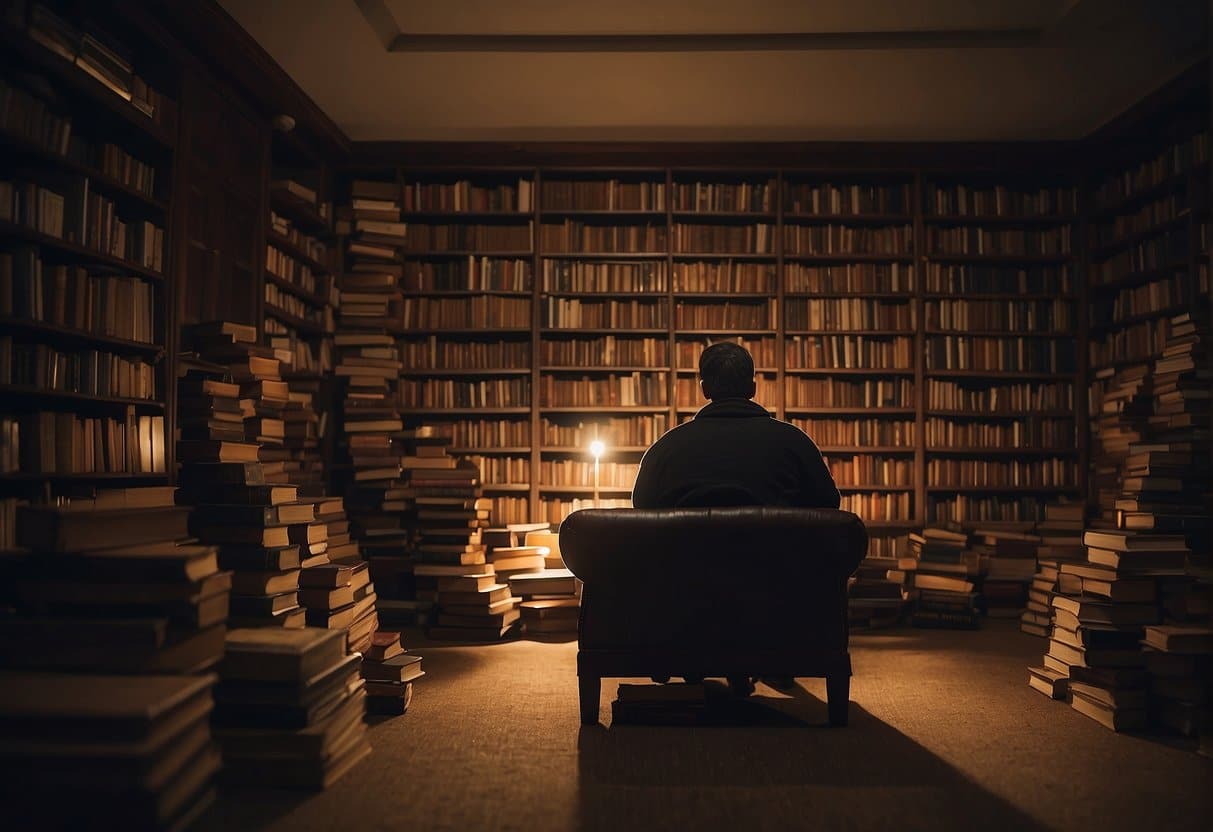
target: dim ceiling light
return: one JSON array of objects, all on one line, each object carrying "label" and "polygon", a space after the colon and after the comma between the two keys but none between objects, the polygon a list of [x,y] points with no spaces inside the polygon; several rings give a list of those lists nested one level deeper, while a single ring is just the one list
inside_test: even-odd
[{"label": "dim ceiling light", "polygon": [[597,460],[605,453],[605,444],[600,440],[593,440],[589,446],[589,450],[592,456]]}]

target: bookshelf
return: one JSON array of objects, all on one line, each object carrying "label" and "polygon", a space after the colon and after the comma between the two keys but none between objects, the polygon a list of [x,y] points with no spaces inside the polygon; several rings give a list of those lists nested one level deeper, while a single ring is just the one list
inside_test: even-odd
[{"label": "bookshelf", "polygon": [[268,461],[283,461],[290,481],[306,496],[319,496],[328,490],[327,464],[333,459],[331,420],[334,359],[333,337],[338,288],[335,281],[336,239],[334,232],[331,169],[323,155],[312,147],[305,133],[275,130],[271,140],[271,165],[264,201],[268,206],[261,330],[265,342],[282,361],[283,377],[288,383],[291,401],[283,411],[285,446],[268,451]]},{"label": "bookshelf", "polygon": [[75,15],[69,19],[44,6],[8,16],[0,26],[0,144],[4,159],[0,176],[0,498],[0,551],[12,550],[15,504],[24,500],[46,502],[100,487],[168,482],[172,456],[168,407],[174,355],[171,322],[175,268],[170,254],[181,70],[123,17]]}]

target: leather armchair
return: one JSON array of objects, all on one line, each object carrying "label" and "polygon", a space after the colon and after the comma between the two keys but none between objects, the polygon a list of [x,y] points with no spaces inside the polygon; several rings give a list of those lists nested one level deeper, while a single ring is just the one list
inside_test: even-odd
[{"label": "leather armchair", "polygon": [[582,510],[567,516],[560,528],[560,548],[568,567],[584,582],[579,628],[578,668],[581,718],[584,725],[598,722],[602,677],[649,677],[810,676],[826,678],[829,718],[832,725],[846,725],[851,668],[848,647],[846,582],[865,555],[868,537],[862,521],[852,512],[828,509],[738,507],[635,510]]}]

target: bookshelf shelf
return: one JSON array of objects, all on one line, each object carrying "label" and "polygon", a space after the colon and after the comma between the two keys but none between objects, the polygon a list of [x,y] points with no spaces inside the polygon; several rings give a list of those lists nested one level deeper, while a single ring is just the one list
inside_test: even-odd
[{"label": "bookshelf shelf", "polygon": [[129,407],[135,407],[140,409],[164,411],[165,407],[164,403],[153,399],[143,399],[103,396],[88,394],[49,390],[33,387],[14,385],[0,385],[0,399],[9,404],[32,404],[57,402]]},{"label": "bookshelf shelf", "polygon": [[291,241],[288,237],[270,230],[267,234],[268,243],[309,268],[315,274],[329,274],[331,269],[323,263],[315,259],[304,249]]},{"label": "bookshelf shelf", "polygon": [[[574,454],[583,454],[588,455],[589,451],[587,447],[565,446],[542,446],[539,453],[544,454],[548,453],[565,455]],[[606,453],[608,456],[613,453],[642,453],[647,451],[649,446],[643,445],[636,445],[634,446],[608,446]]]},{"label": "bookshelf shelf", "polygon": [[[540,415],[603,413],[641,413],[645,414],[660,413],[665,413],[669,411],[669,406],[638,406],[603,405],[599,406],[549,406],[539,407]],[[529,412],[529,409],[523,409],[523,412]]]},{"label": "bookshelf shelf", "polygon": [[265,275],[266,280],[287,292],[313,306],[322,308],[328,304],[323,298],[304,289],[291,282],[290,280],[280,277],[266,270]]},{"label": "bookshelf shelf", "polygon": [[1180,212],[1174,217],[1118,239],[1114,242],[1096,247],[1091,251],[1091,258],[1095,261],[1102,261],[1114,254],[1156,236],[1185,226],[1192,212],[1185,210]]},{"label": "bookshelf shelf", "polygon": [[638,291],[628,292],[622,291],[586,292],[548,291],[542,291],[542,296],[548,298],[572,298],[631,299],[644,300],[648,298],[665,300],[669,294],[665,291]]},{"label": "bookshelf shelf", "polygon": [[77,98],[123,124],[135,128],[148,140],[167,150],[172,150],[175,145],[175,138],[171,130],[155,121],[67,60],[19,33],[6,27],[0,30],[0,47],[20,61],[28,70],[46,74]]},{"label": "bookshelf shelf", "polygon": [[[539,486],[540,493],[592,494],[596,490],[591,486],[559,485],[549,485],[545,484]],[[600,494],[630,494],[632,490],[630,487],[614,486],[601,486],[597,489]]]},{"label": "bookshelf shelf", "polygon": [[532,291],[521,291],[490,289],[457,289],[459,290],[451,289],[447,290],[406,290],[401,293],[405,298],[460,297],[477,297],[484,296],[532,298]]},{"label": "bookshelf shelf", "polygon": [[881,484],[841,484],[836,486],[840,492],[884,492],[886,493],[915,491],[915,486],[911,484],[895,484],[891,485]]},{"label": "bookshelf shelf", "polygon": [[19,472],[15,473],[0,473],[0,482],[22,483],[48,481],[57,482],[76,482],[135,483],[141,481],[166,481],[169,476],[166,472]]},{"label": "bookshelf shelf", "polygon": [[[698,368],[681,367],[674,370],[675,374],[686,375],[698,375]],[[775,374],[779,372],[778,367],[756,367],[754,371],[758,374]]]},{"label": "bookshelf shelf", "polygon": [[924,259],[929,261],[944,262],[987,264],[1040,264],[1044,265],[1065,263],[1073,259],[1071,254],[1020,254],[1010,253],[988,254],[976,254],[936,252],[924,255]]},{"label": "bookshelf shelf", "polygon": [[110,351],[122,353],[137,353],[158,356],[165,352],[162,345],[96,334],[44,322],[5,317],[0,317],[0,330],[26,333],[30,335],[44,335],[79,344],[102,347]]},{"label": "bookshelf shelf", "polygon": [[1191,303],[1181,303],[1146,312],[1132,315],[1113,321],[1105,323],[1091,322],[1089,330],[1092,335],[1100,335],[1131,326],[1135,324],[1170,317],[1191,310]]},{"label": "bookshelf shelf", "polygon": [[413,259],[423,259],[480,258],[507,258],[511,259],[530,258],[533,254],[532,250],[438,250],[434,249],[416,250],[406,250],[402,248],[397,248],[398,256],[406,260]]},{"label": "bookshelf shelf", "polygon": [[[785,299],[849,298],[867,298],[881,300],[909,301],[915,299],[916,295],[912,292],[864,292],[830,291],[816,292],[786,291],[784,295]],[[952,297],[950,294],[944,297]]]},{"label": "bookshelf shelf", "polygon": [[136,189],[89,166],[78,163],[66,155],[62,155],[6,130],[0,129],[0,144],[15,155],[53,166],[57,169],[77,174],[88,178],[90,187],[99,191],[123,205],[145,213],[149,211],[160,216],[167,212],[167,203],[153,196]]},{"label": "bookshelf shelf", "polygon": [[1037,418],[1077,418],[1074,410],[1036,410],[1032,409],[1018,410],[999,410],[977,411],[946,409],[934,409],[928,408],[923,412],[928,416],[938,416],[952,418],[977,419],[1014,419]]},{"label": "bookshelf shelf", "polygon": [[[559,328],[543,327],[540,331],[540,337],[557,336],[604,335],[629,336],[652,335],[668,335],[668,328],[631,328],[627,329],[615,328],[575,328],[571,327]],[[520,330],[528,333],[531,330]]]},{"label": "bookshelf shelf", "polygon": [[796,368],[788,367],[783,370],[786,375],[823,376],[849,375],[854,376],[914,376],[915,368]]},{"label": "bookshelf shelf", "polygon": [[75,262],[109,266],[129,274],[160,282],[164,281],[164,276],[158,272],[129,261],[89,247],[46,234],[19,224],[0,220],[0,236],[21,240],[53,251],[62,256]]},{"label": "bookshelf shelf", "polygon": [[530,484],[507,483],[509,484],[483,483],[482,486],[485,492],[506,493],[527,493],[530,489]]},{"label": "bookshelf shelf", "polygon": [[854,446],[820,445],[818,447],[821,452],[842,455],[883,454],[916,454],[916,448],[903,446],[868,446],[858,445]]},{"label": "bookshelf shelf", "polygon": [[448,448],[448,452],[455,455],[502,455],[529,454],[532,449],[528,446],[501,446],[489,448],[458,446],[453,446]]},{"label": "bookshelf shelf", "polygon": [[[1032,330],[1003,330],[970,328],[968,329],[927,329],[923,331],[926,335],[949,336],[968,336],[1010,338],[1025,337],[1029,338],[1058,339],[1073,339],[1073,333],[1030,331]],[[984,296],[980,299],[985,300]]]},{"label": "bookshelf shelf", "polygon": [[584,366],[539,366],[539,372],[562,373],[578,372],[597,373],[620,373],[643,372],[669,372],[668,368],[638,365],[624,366],[588,365]]},{"label": "bookshelf shelf", "polygon": [[309,234],[322,237],[331,234],[330,224],[310,202],[283,188],[272,188],[270,192],[270,206],[273,211],[280,214],[293,222],[302,230]]},{"label": "bookshelf shelf", "polygon": [[785,262],[834,264],[847,263],[909,263],[914,261],[914,255],[909,253],[884,254],[862,253],[847,253],[821,253],[807,254],[785,253],[783,257]]},{"label": "bookshelf shelf", "polygon": [[993,455],[1008,456],[1031,455],[1064,456],[1078,455],[1077,447],[1024,447],[1020,446],[1008,448],[988,447],[928,446],[925,450],[928,454],[951,455]]},{"label": "bookshelf shelf", "polygon": [[530,220],[535,215],[530,211],[454,211],[432,210],[407,210],[401,212],[401,219],[406,222],[413,220],[434,220],[448,222],[456,222],[468,220],[489,219],[501,219]]},{"label": "bookshelf shelf", "polygon": [[784,211],[783,216],[784,223],[809,224],[878,225],[907,224],[912,223],[914,218],[912,214],[893,213],[883,214],[866,214],[862,213],[846,214],[814,213],[789,212]]},{"label": "bookshelf shelf", "polygon": [[1073,378],[1073,373],[1041,372],[1029,372],[994,370],[941,370],[926,368],[925,373],[926,377],[947,378],[991,378],[994,373],[997,379],[1032,380],[1068,380]]},{"label": "bookshelf shelf", "polygon": [[901,415],[913,416],[916,412],[916,408],[868,407],[814,407],[786,406],[785,410],[790,415],[853,415],[877,417]]},{"label": "bookshelf shelf", "polygon": [[667,252],[565,252],[544,251],[539,253],[541,259],[596,260],[664,260],[668,256]]},{"label": "bookshelf shelf", "polygon": [[880,336],[908,336],[913,335],[913,330],[891,329],[790,329],[785,329],[785,335],[857,335]]},{"label": "bookshelf shelf", "polygon": [[563,218],[609,218],[665,220],[667,211],[662,210],[589,209],[544,209],[539,212],[540,217],[556,219]]},{"label": "bookshelf shelf", "polygon": [[928,214],[923,217],[925,223],[945,225],[1001,225],[1005,226],[1028,225],[1056,225],[1075,224],[1080,221],[1079,216],[1064,214],[1014,215],[982,214]]},{"label": "bookshelf shelf", "polygon": [[1208,163],[1195,164],[1188,170],[1173,174],[1152,185],[1141,188],[1112,203],[1102,206],[1095,206],[1091,213],[1091,218],[1096,221],[1108,219],[1124,213],[1156,198],[1186,188],[1189,182],[1195,179],[1208,179]]},{"label": "bookshelf shelf", "polygon": [[408,367],[400,370],[399,375],[406,377],[426,377],[437,376],[441,377],[456,376],[485,376],[530,375],[532,371],[528,368],[487,368],[483,369],[469,368],[428,368]]},{"label": "bookshelf shelf", "polygon": [[311,335],[323,335],[327,332],[320,324],[307,321],[267,303],[263,305],[264,314],[275,319],[300,332]]},{"label": "bookshelf shelf", "polygon": [[1191,263],[1187,260],[1179,260],[1157,268],[1132,272],[1106,282],[1095,282],[1091,284],[1092,292],[1101,294],[1120,291],[1124,289],[1133,288],[1167,276],[1175,272],[1190,268]]},{"label": "bookshelf shelf", "polygon": [[1009,493],[1027,494],[1040,493],[1076,493],[1082,489],[1078,486],[1000,486],[968,485],[962,486],[934,484],[927,485],[927,491],[933,493]]}]

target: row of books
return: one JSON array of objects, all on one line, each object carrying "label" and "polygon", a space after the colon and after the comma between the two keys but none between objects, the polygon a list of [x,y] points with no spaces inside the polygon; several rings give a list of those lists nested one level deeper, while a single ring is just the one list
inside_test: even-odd
[{"label": "row of books", "polygon": [[987,187],[926,182],[924,197],[928,214],[948,216],[1032,217],[1051,216],[1073,216],[1078,214],[1078,196],[1076,188],[1067,186],[1043,187],[1031,190],[996,185]]},{"label": "row of books", "polygon": [[819,255],[874,254],[909,255],[913,247],[913,230],[911,225],[883,226],[850,226],[829,224],[807,226],[785,225],[783,231],[783,253],[793,255]]},{"label": "row of books", "polygon": [[594,262],[574,260],[544,259],[542,272],[543,276],[542,289],[547,292],[668,292],[668,273],[666,263],[657,260]]},{"label": "row of books", "polygon": [[405,297],[402,306],[403,327],[425,329],[444,328],[529,328],[531,324],[531,304],[530,299],[495,296],[475,296],[468,298],[443,298]]},{"label": "row of books", "polygon": [[41,390],[107,397],[116,397],[153,400],[157,396],[156,366],[143,360],[99,350],[62,351],[45,344],[14,342],[10,336],[0,336],[0,384],[24,386]]},{"label": "row of books", "polygon": [[1066,300],[1008,301],[954,300],[937,299],[926,302],[925,326],[929,329],[962,330],[1001,330],[1014,333],[1026,332],[1070,333],[1073,323],[1073,304]]},{"label": "row of books", "polygon": [[1141,272],[1172,268],[1187,268],[1190,257],[1190,248],[1192,241],[1186,229],[1179,229],[1142,240],[1131,247],[1123,249],[1101,260],[1093,260],[1090,267],[1093,286],[1097,288],[1122,281]]},{"label": "row of books", "polygon": [[440,224],[408,223],[403,235],[398,244],[404,252],[457,251],[509,251],[526,252],[532,249],[532,223],[511,225],[469,224],[454,225]]},{"label": "row of books", "polygon": [[1129,362],[1141,356],[1161,351],[1169,334],[1169,320],[1161,317],[1156,319],[1146,320],[1130,325],[1113,328],[1101,333],[1087,345],[1090,367],[1097,372],[1117,363]]},{"label": "row of books", "polygon": [[[411,369],[441,368],[446,369],[475,369],[530,368],[531,345],[529,341],[482,340],[452,341],[429,333],[421,338],[405,337],[399,344],[399,355],[404,366]],[[544,343],[545,349],[549,347],[554,351],[565,345],[588,343],[579,341],[554,341]],[[545,363],[563,363],[558,361],[547,362],[545,357]]]},{"label": "row of books", "polygon": [[1038,495],[1024,496],[1012,496],[996,495],[976,497],[964,494],[944,497],[928,497],[926,516],[927,521],[934,524],[967,524],[997,522],[1010,523],[1032,523],[1044,519],[1043,504]]},{"label": "row of books", "polygon": [[914,507],[913,494],[906,492],[849,492],[841,495],[840,509],[855,513],[868,522],[903,522],[914,515]]},{"label": "row of books", "polygon": [[886,486],[912,486],[914,465],[912,458],[866,454],[843,455],[830,453],[826,455],[828,466],[837,486],[881,485]]},{"label": "row of books", "polygon": [[738,225],[730,224],[706,224],[674,223],[672,230],[671,247],[674,252],[695,253],[701,252],[758,253],[769,253],[773,252],[774,225],[767,223]]},{"label": "row of books", "polygon": [[956,487],[1009,487],[1018,488],[1037,487],[1074,486],[1077,481],[1077,461],[1072,457],[1041,458],[1029,461],[1015,460],[1006,462],[983,459],[930,457],[927,461],[927,477],[929,486]]},{"label": "row of books", "polygon": [[656,368],[669,366],[669,344],[667,338],[645,337],[630,338],[608,335],[589,338],[561,339],[545,338],[540,341],[541,366],[580,367],[643,366]]},{"label": "row of books", "polygon": [[267,317],[263,328],[266,336],[267,344],[272,347],[285,365],[289,365],[290,371],[312,373],[330,373],[334,368],[332,342],[327,338],[309,341],[299,337],[298,333],[285,324],[272,317]]},{"label": "row of books", "polygon": [[907,408],[913,406],[914,394],[913,380],[907,379],[879,379],[854,382],[824,379],[811,379],[790,377],[785,379],[785,406],[790,407],[838,407]]},{"label": "row of books", "polygon": [[577,298],[559,298],[547,297],[542,301],[543,326],[573,329],[625,329],[666,328],[668,324],[668,307],[664,298],[653,300],[588,300]]},{"label": "row of books", "polygon": [[[622,446],[631,447],[647,447],[657,440],[668,428],[666,414],[648,414],[625,416],[597,416],[592,419],[567,418],[562,420],[547,416],[541,419],[540,436],[544,447],[587,449],[593,440],[603,440],[608,449]],[[526,441],[517,444],[529,445],[529,433]],[[490,447],[477,442],[472,444],[483,447]]]},{"label": "row of books", "polygon": [[847,369],[914,369],[914,339],[910,337],[885,337],[858,335],[793,335],[785,338],[785,367],[790,370],[801,369],[840,368]]},{"label": "row of books", "polygon": [[742,299],[735,301],[719,301],[712,303],[689,302],[676,300],[674,304],[674,326],[680,329],[727,329],[747,331],[773,329],[777,314],[776,301],[772,299],[759,299],[755,301]]},{"label": "row of books", "polygon": [[332,308],[327,305],[320,307],[266,280],[263,292],[266,307],[271,310],[277,310],[311,325],[318,327],[325,332],[331,332],[333,328]]},{"label": "row of books", "polygon": [[574,377],[545,374],[539,378],[538,395],[540,406],[547,407],[665,406],[667,401],[668,375],[663,372],[633,372],[603,377]]},{"label": "row of books", "polygon": [[418,379],[406,378],[400,380],[398,386],[398,400],[401,406],[408,409],[427,408],[525,407],[529,407],[531,401],[530,378],[505,378],[474,380],[448,379]]},{"label": "row of books", "polygon": [[771,179],[764,182],[673,182],[672,207],[674,211],[693,212],[750,213],[774,213],[774,195],[776,191],[776,181]]},{"label": "row of books", "polygon": [[911,209],[913,187],[909,184],[848,183],[844,184],[825,183],[789,183],[785,185],[783,200],[784,212],[792,214],[907,214]]},{"label": "row of books", "polygon": [[925,356],[927,370],[969,370],[1056,373],[1071,373],[1076,370],[1075,345],[1070,339],[1047,339],[1016,337],[976,337],[956,335],[927,336]]},{"label": "row of books", "polygon": [[1145,315],[1157,315],[1161,317],[1168,310],[1190,307],[1193,298],[1194,282],[1188,273],[1179,273],[1168,278],[1122,289],[1112,296],[1097,297],[1091,307],[1091,324],[1097,327],[1116,327],[1127,319]]},{"label": "row of books", "polygon": [[949,381],[930,379],[927,382],[926,405],[929,410],[956,410],[971,411],[976,415],[996,416],[1004,413],[1029,415],[1036,411],[1072,410],[1074,406],[1073,384],[1054,382],[985,383],[978,385],[961,384]]},{"label": "row of books", "polygon": [[439,261],[406,260],[401,270],[399,286],[404,292],[470,291],[531,292],[532,262],[525,259],[469,255],[465,258]]},{"label": "row of books", "polygon": [[963,226],[946,228],[932,226],[927,229],[927,249],[935,253],[1014,256],[1023,255],[1069,255],[1072,250],[1070,225],[1063,225],[1054,228],[1036,229],[994,229],[971,226]]},{"label": "row of books", "polygon": [[[690,375],[678,375],[675,380],[675,405],[681,409],[691,408],[698,409],[707,403],[703,395],[700,383],[698,378]],[[756,393],[754,397],[756,401],[763,404],[772,412],[778,395],[778,387],[774,378],[768,376],[760,375],[755,378]]]},{"label": "row of books", "polygon": [[0,316],[49,324],[95,335],[149,343],[155,340],[155,286],[138,277],[104,274],[90,274],[84,267],[44,263],[36,248],[21,247],[13,251],[0,253]]},{"label": "row of books", "polygon": [[328,282],[320,275],[313,273],[311,266],[298,260],[275,246],[272,241],[267,247],[266,271],[292,284],[304,292],[327,299],[330,294]]},{"label": "row of books", "polygon": [[40,411],[0,418],[5,473],[52,474],[123,473],[165,473],[165,425],[163,416],[129,415],[125,418],[89,417],[67,412]]},{"label": "row of books", "polygon": [[954,296],[977,294],[1007,294],[1011,295],[1040,294],[1052,296],[1068,296],[1075,290],[1069,265],[1019,267],[1007,265],[986,265],[952,264],[929,261],[925,267],[924,289],[928,292]]},{"label": "row of books", "polygon": [[576,511],[595,508],[604,509],[623,509],[632,508],[631,498],[609,497],[601,497],[597,500],[577,497],[556,497],[550,496],[541,498],[536,516],[553,525],[557,525],[562,522],[565,517]]},{"label": "row of books", "polygon": [[1209,136],[1207,132],[1200,132],[1186,139],[1166,146],[1154,156],[1134,166],[1107,176],[1094,190],[1094,202],[1097,210],[1110,210],[1137,194],[1160,185],[1171,178],[1188,174],[1209,161]]},{"label": "row of books", "polygon": [[898,418],[858,418],[850,419],[793,417],[788,421],[805,432],[818,446],[846,446],[861,450],[867,447],[902,447],[913,448],[915,440],[915,423],[912,419]]},{"label": "row of books", "polygon": [[[538,470],[541,484],[553,486],[574,486],[581,487],[594,485],[595,480],[595,462],[578,459],[565,459],[557,460],[545,459],[540,461]],[[601,462],[597,464],[598,472],[597,482],[602,488],[631,489],[635,481],[639,468],[638,463]]]},{"label": "row of books", "polygon": [[794,330],[914,330],[916,318],[916,309],[913,301],[891,301],[857,298],[805,299],[788,299],[785,309],[785,327]]},{"label": "row of books", "polygon": [[[722,262],[712,261],[677,262],[673,264],[673,286],[675,292],[729,294],[773,294],[775,283],[775,266],[769,263],[750,263],[727,260]],[[800,284],[788,268],[788,286],[795,286]]]},{"label": "row of books", "polygon": [[615,178],[563,181],[545,178],[541,191],[543,209],[558,210],[581,210],[662,211],[666,209],[666,189],[664,181],[626,181]]},{"label": "row of books", "polygon": [[[785,293],[854,293],[861,294],[884,293],[909,293],[914,291],[916,286],[915,267],[910,262],[878,263],[853,263],[816,266],[793,262],[784,264],[784,275]],[[928,264],[928,269],[933,269],[940,264]]]},{"label": "row of books", "polygon": [[621,226],[568,219],[559,224],[545,223],[540,226],[539,242],[544,251],[557,253],[590,252],[642,253],[651,252],[665,252],[668,243],[667,230],[664,225],[635,225]]},{"label": "row of books", "polygon": [[531,480],[530,456],[507,456],[501,455],[483,456],[471,454],[463,458],[478,470],[481,481],[495,485],[529,484]]},{"label": "row of books", "polygon": [[1097,250],[1116,246],[1137,234],[1146,233],[1172,223],[1184,215],[1189,209],[1189,199],[1191,195],[1184,191],[1167,194],[1158,199],[1152,200],[1127,214],[1116,214],[1104,221],[1093,224],[1093,247]]},{"label": "row of books", "polygon": [[958,421],[953,418],[928,417],[924,423],[924,435],[929,446],[940,448],[1051,448],[1064,449],[1077,447],[1075,423],[1072,419],[1049,419],[1031,418],[996,421]]},{"label": "row of books", "polygon": [[88,178],[77,178],[63,184],[62,192],[31,182],[0,181],[0,220],[27,227],[45,235],[83,246],[157,272],[163,271],[164,229],[148,220],[125,220],[120,217],[115,203],[99,194],[90,192]]},{"label": "row of books", "polygon": [[533,211],[534,189],[533,180],[520,177],[514,181],[480,185],[461,178],[453,182],[404,182],[402,189],[402,207],[405,212],[527,212]]}]

